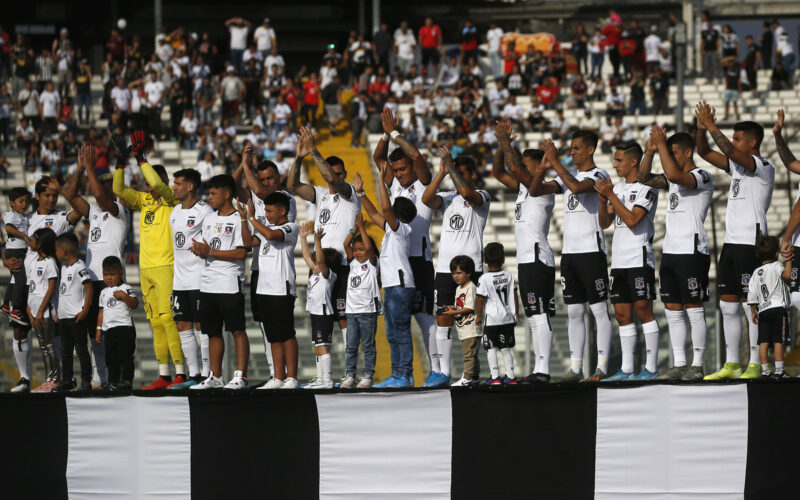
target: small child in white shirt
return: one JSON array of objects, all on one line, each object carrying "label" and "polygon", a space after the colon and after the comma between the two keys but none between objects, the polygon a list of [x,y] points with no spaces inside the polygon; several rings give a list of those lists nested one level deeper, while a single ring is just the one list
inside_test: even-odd
[{"label": "small child in white shirt", "polygon": [[99,302],[99,311],[96,329],[96,341],[105,343],[106,362],[108,373],[108,381],[112,391],[126,391],[131,389],[134,375],[134,356],[136,335],[131,315],[132,310],[138,308],[139,302],[132,287],[123,282],[123,268],[119,259],[113,255],[103,259],[103,280],[106,286],[100,293]]},{"label": "small child in white shirt", "polygon": [[453,278],[457,285],[455,296],[454,305],[447,305],[443,315],[453,317],[459,338],[462,342],[462,350],[464,358],[464,371],[462,377],[451,386],[464,386],[475,385],[479,384],[480,364],[478,354],[482,332],[475,315],[477,291],[472,279],[475,272],[475,263],[469,256],[459,255],[452,259],[450,267]]}]

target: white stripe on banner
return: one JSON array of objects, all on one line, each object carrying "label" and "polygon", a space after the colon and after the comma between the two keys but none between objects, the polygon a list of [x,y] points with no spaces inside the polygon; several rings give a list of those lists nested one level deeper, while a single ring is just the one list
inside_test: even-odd
[{"label": "white stripe on banner", "polygon": [[131,499],[152,497],[191,498],[191,436],[188,397],[134,397],[112,398],[66,398],[68,418],[68,450],[67,483],[69,498],[98,498]]},{"label": "white stripe on banner", "polygon": [[451,396],[449,391],[429,391],[409,394],[376,393],[316,395],[319,420],[320,442],[320,499],[357,499],[404,498],[410,496],[415,498],[450,499],[452,428]]},{"label": "white stripe on banner", "polygon": [[595,499],[622,499],[643,498],[662,500],[714,500],[743,497],[746,471],[748,427],[748,406],[747,389],[744,384],[730,385],[678,386],[664,385],[625,389],[598,389],[595,482]]}]

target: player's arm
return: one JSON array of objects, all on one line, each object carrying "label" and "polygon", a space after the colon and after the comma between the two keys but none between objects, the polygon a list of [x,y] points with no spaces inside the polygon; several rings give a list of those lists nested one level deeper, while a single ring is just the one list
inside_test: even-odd
[{"label": "player's arm", "polygon": [[638,205],[629,210],[613,191],[613,185],[608,181],[601,179],[595,184],[595,190],[600,193],[603,197],[607,198],[614,213],[630,228],[634,227],[648,214],[646,209]]},{"label": "player's arm", "polygon": [[[318,268],[312,256],[312,253],[307,238],[311,231],[310,228],[310,223],[306,222],[298,225],[299,230],[301,247],[303,258],[313,273],[319,272]],[[315,245],[315,248],[322,248]],[[316,234],[315,236],[315,244],[316,242]]]},{"label": "player's arm", "polygon": [[349,232],[343,244],[344,249],[347,260],[350,261],[353,259],[354,255],[351,245],[354,237],[358,234],[354,226]]},{"label": "player's arm", "polygon": [[139,303],[138,298],[127,293],[121,290],[118,290],[113,293],[113,297],[124,302],[128,308],[133,309],[138,308]]},{"label": "player's arm", "polygon": [[476,326],[480,326],[483,321],[484,310],[486,299],[487,298],[481,295],[477,295],[476,297],[475,318],[475,322]]},{"label": "player's arm", "polygon": [[788,170],[796,174],[800,174],[800,162],[789,149],[782,135],[782,130],[784,122],[784,110],[780,108],[777,112],[777,119],[773,127],[773,132],[776,144],[776,148],[782,161]]},{"label": "player's arm", "polygon": [[789,258],[791,259],[785,259],[784,265],[784,269],[781,275],[782,279],[787,280],[791,279],[793,268],[793,259]]},{"label": "player's arm", "polygon": [[330,277],[330,271],[325,261],[324,252],[322,246],[322,239],[324,236],[324,230],[321,228],[315,232],[315,248],[319,250],[315,254],[316,259],[315,266],[317,271],[327,279]]},{"label": "player's arm", "polygon": [[5,228],[8,235],[13,236],[29,243],[30,243],[30,239],[28,235],[24,233],[11,224],[5,224]]},{"label": "player's arm", "polygon": [[422,198],[423,203],[430,208],[437,210],[443,206],[443,198],[437,194],[441,183],[448,174],[448,170],[443,161],[440,164],[440,168],[429,184],[426,187],[423,193]]},{"label": "player's arm", "polygon": [[[398,220],[393,210],[391,198],[387,187],[385,183],[380,183],[379,191],[379,196],[381,204],[382,217],[392,230],[397,230],[399,226]],[[388,163],[384,164],[384,170],[390,170]]]},{"label": "player's arm", "polygon": [[[268,227],[260,222],[258,220],[255,216],[252,202],[248,204],[246,213],[250,222],[257,233],[270,241],[282,241],[286,238],[284,232],[278,228],[273,229]],[[247,228],[247,239],[250,240],[250,235],[249,228]],[[243,224],[242,227],[244,231],[246,224]],[[256,234],[251,236],[256,237]]]},{"label": "player's arm", "polygon": [[[716,167],[728,172],[729,168],[728,158],[735,159],[729,155],[729,151],[735,149],[728,139],[724,136],[715,123],[715,110],[710,105],[703,101],[697,103],[695,113],[697,117],[697,151],[700,156],[709,163]],[[710,132],[714,140],[723,153],[716,152],[711,149],[706,136],[706,131]],[[745,157],[743,166],[751,170],[755,169],[754,159],[745,154],[749,160],[750,168],[747,167],[748,162]]]},{"label": "player's arm", "polygon": [[757,306],[754,305],[750,305],[750,307],[751,317],[754,324],[758,324]]},{"label": "player's arm", "polygon": [[175,202],[173,190],[168,184],[164,183],[159,174],[154,170],[152,166],[147,160],[145,154],[146,145],[145,140],[145,135],[143,131],[134,131],[131,137],[131,150],[135,157],[145,180],[150,187],[159,194],[162,199],[169,204],[174,204]]},{"label": "player's arm", "polygon": [[365,222],[361,213],[356,214],[355,222],[356,226],[359,230],[360,236],[369,260],[373,265],[377,264],[377,258],[375,254],[375,250],[372,246],[372,244],[368,234],[366,230],[366,226]]},{"label": "player's arm", "polygon": [[654,157],[657,150],[656,146],[653,140],[653,130],[660,127],[656,125],[651,128],[651,136],[647,140],[644,154],[640,162],[637,179],[641,183],[659,189],[668,189],[668,184],[664,175],[654,174],[651,173]]},{"label": "player's arm", "polygon": [[320,173],[326,182],[333,188],[335,192],[349,200],[352,195],[352,188],[346,181],[334,173],[332,168],[318,150],[313,133],[307,127],[301,127],[298,134],[298,149],[302,142],[304,151],[308,150]]},{"label": "player's arm", "polygon": [[[89,145],[83,145],[79,151],[78,166],[78,171],[82,168],[86,171],[88,182],[88,186],[96,200],[98,205],[102,210],[110,213],[116,218],[119,214],[119,208],[114,199],[108,196],[106,191],[101,184],[96,174],[94,167],[96,162],[94,148]],[[84,217],[88,216],[88,209],[86,214],[82,214]],[[126,163],[128,158],[123,158]],[[71,203],[72,207],[78,209]],[[83,152],[83,158],[80,157]]]},{"label": "player's arm", "polygon": [[516,287],[514,289],[514,302],[515,320],[515,324],[519,324],[519,317],[518,302],[519,304],[518,291]]},{"label": "player's arm", "polygon": [[509,120],[497,121],[494,135],[498,141],[498,147],[494,155],[492,167],[492,174],[495,178],[509,189],[515,191],[519,189],[519,181],[505,169],[505,156],[516,157],[511,146],[510,132],[511,128]]},{"label": "player's arm", "polygon": [[313,187],[300,181],[303,158],[308,154],[307,146],[298,139],[296,147],[296,156],[293,162],[287,177],[287,188],[291,193],[299,195],[303,199],[310,202],[315,203],[316,199],[316,194]]},{"label": "player's arm", "polygon": [[[671,182],[686,187],[693,188],[697,188],[697,180],[694,175],[679,168],[667,144],[664,130],[660,127],[656,126],[651,131],[651,140],[658,152],[662,167],[664,171],[666,180],[668,181],[663,189],[668,189],[668,183]],[[648,186],[660,188],[660,183],[646,183]]]},{"label": "player's arm", "polygon": [[97,342],[102,343],[102,334],[103,312],[103,308],[101,305],[98,312],[96,329],[95,338]]},{"label": "player's arm", "polygon": [[566,188],[574,194],[580,194],[592,191],[594,188],[594,181],[590,179],[586,179],[579,181],[562,165],[558,156],[554,143],[548,139],[543,140],[545,155],[547,160],[556,172]]},{"label": "player's arm", "polygon": [[78,166],[75,170],[68,178],[66,183],[63,187],[54,176],[50,176],[48,187],[53,190],[60,193],[68,202],[75,212],[69,214],[76,213],[74,220],[70,220],[70,224],[75,224],[79,220],[81,216],[87,217],[89,213],[89,204],[85,199],[77,194],[77,188],[78,180],[83,172],[83,167],[79,162]]},{"label": "player's arm", "polygon": [[252,144],[248,143],[245,147],[243,154],[241,167],[248,186],[259,198],[264,199],[269,193],[262,183],[258,179],[251,167],[255,162],[256,158],[256,151]]},{"label": "player's arm", "polygon": [[[365,210],[367,214],[374,223],[384,229],[387,219],[377,209],[364,192],[363,187],[363,180],[358,172],[356,174],[353,185],[354,186],[356,195],[361,197],[362,202],[362,206]],[[385,183],[381,183],[384,188],[385,190]],[[397,227],[393,227],[394,230]]]},{"label": "player's arm", "polygon": [[[423,185],[428,185],[431,181],[432,177],[423,157],[417,148],[396,130],[397,121],[393,115],[391,109],[387,107],[383,111],[381,117],[384,132],[390,136],[391,140],[397,144],[403,152],[411,161],[415,173]],[[384,182],[388,177],[388,183],[391,184],[391,177],[392,175],[391,170],[384,174]],[[388,143],[385,150],[384,157],[388,151]]]},{"label": "player's arm", "polygon": [[75,317],[75,321],[78,322],[85,320],[87,317],[92,303],[93,297],[93,288],[91,280],[87,279],[83,284],[84,292],[84,302],[81,310],[77,313]]},{"label": "player's arm", "polygon": [[460,169],[455,166],[453,158],[450,153],[449,149],[441,145],[438,149],[442,157],[442,161],[450,174],[451,179],[459,195],[472,204],[476,206],[482,206],[484,202],[483,196],[477,191],[468,185],[461,173]]},{"label": "player's arm", "polygon": [[141,201],[141,193],[124,185],[124,169],[119,167],[114,171],[112,188],[113,192],[118,196],[133,210],[140,210],[142,206]]},{"label": "player's arm", "polygon": [[242,181],[243,173],[246,168],[245,164],[243,159],[242,161],[232,174],[236,187],[236,191],[235,196],[239,201],[245,202],[250,200],[250,193],[248,189],[242,186]]},{"label": "player's arm", "polygon": [[546,155],[540,163],[535,172],[528,185],[529,194],[533,196],[540,196],[561,193],[561,187],[557,182],[551,181],[544,182],[544,177],[550,165]]}]

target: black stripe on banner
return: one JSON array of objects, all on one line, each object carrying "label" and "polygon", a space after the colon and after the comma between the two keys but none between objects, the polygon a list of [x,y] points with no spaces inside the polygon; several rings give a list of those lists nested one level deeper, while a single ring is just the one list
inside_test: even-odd
[{"label": "black stripe on banner", "polygon": [[259,391],[255,393],[229,394],[214,391],[190,395],[192,492],[192,499],[246,498],[265,497],[287,499],[319,498],[319,426],[315,397],[311,392]]},{"label": "black stripe on banner", "polygon": [[594,493],[596,418],[596,388],[589,385],[571,388],[550,385],[540,388],[525,387],[502,389],[483,387],[452,390],[453,431],[452,448],[452,498],[464,499],[511,498],[563,499],[592,498]]},{"label": "black stripe on banner", "polygon": [[756,500],[767,498],[789,498],[797,494],[797,451],[800,447],[800,435],[797,431],[797,418],[800,413],[800,381],[790,381],[778,383],[772,381],[757,381],[748,384],[748,427],[747,464],[745,484],[745,498]]},{"label": "black stripe on banner", "polygon": [[3,458],[9,461],[0,466],[0,496],[9,499],[21,498],[58,499],[67,499],[66,473],[68,448],[67,437],[67,415],[64,397],[41,394],[34,395],[0,394],[0,426],[3,432]]}]

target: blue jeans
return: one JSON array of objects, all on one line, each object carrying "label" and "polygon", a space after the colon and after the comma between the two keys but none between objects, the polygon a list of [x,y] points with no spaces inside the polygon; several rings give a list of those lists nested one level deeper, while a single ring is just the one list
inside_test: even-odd
[{"label": "blue jeans", "polygon": [[629,103],[629,115],[633,116],[638,108],[640,115],[644,115],[648,113],[647,112],[645,101],[641,100],[631,100]]},{"label": "blue jeans", "polygon": [[597,54],[591,54],[591,67],[592,65],[591,71],[590,78],[594,78],[597,75],[602,76],[602,66],[604,59],[604,54],[605,53],[601,52]]},{"label": "blue jeans", "polygon": [[356,372],[359,347],[360,343],[364,349],[364,365],[362,373],[363,376],[373,377],[376,360],[376,352],[375,339],[377,324],[377,313],[357,313],[355,314],[346,314],[347,327],[346,350],[346,367],[345,376],[355,376]]},{"label": "blue jeans", "polygon": [[237,72],[241,72],[242,69],[243,55],[245,51],[244,49],[231,49],[230,53],[230,57],[232,65],[233,65]]},{"label": "blue jeans", "polygon": [[[80,93],[76,95],[77,99],[78,117],[81,124],[88,123],[90,118],[91,94],[80,94]],[[84,110],[85,112],[85,119],[84,116]]]},{"label": "blue jeans", "polygon": [[407,377],[411,376],[413,369],[413,345],[411,333],[411,310],[413,306],[415,295],[415,289],[398,286],[384,287],[384,314],[387,338],[390,348],[391,355],[392,375]]}]

